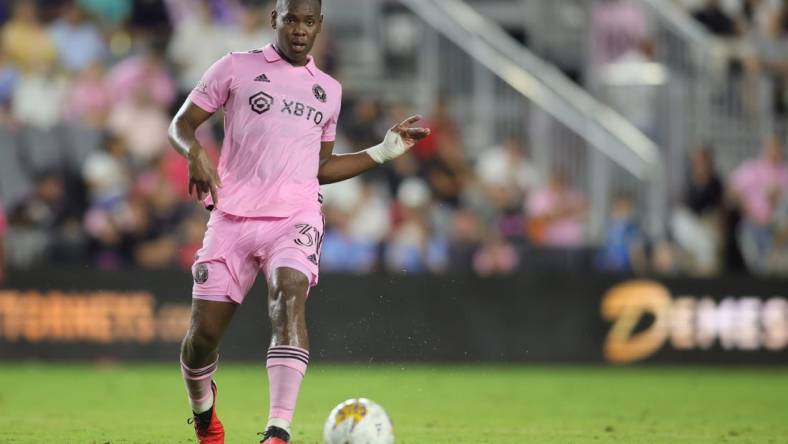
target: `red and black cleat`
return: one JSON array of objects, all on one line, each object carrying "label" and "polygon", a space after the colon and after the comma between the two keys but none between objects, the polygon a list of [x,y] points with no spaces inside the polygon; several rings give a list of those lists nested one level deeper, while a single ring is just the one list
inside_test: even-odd
[{"label": "red and black cleat", "polygon": [[288,444],[290,441],[290,436],[287,431],[277,427],[272,427],[267,428],[269,429],[261,435],[263,435],[260,444]]},{"label": "red and black cleat", "polygon": [[211,385],[214,398],[214,403],[210,410],[201,414],[196,414],[188,422],[193,423],[199,444],[224,444],[225,440],[225,435],[223,426],[216,413],[217,396],[218,390],[216,385],[212,380]]}]

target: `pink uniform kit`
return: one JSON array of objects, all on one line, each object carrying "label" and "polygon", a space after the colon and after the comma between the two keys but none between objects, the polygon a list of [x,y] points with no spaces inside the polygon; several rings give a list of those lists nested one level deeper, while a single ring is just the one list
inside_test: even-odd
[{"label": "pink uniform kit", "polygon": [[[193,282],[191,320],[181,347],[181,368],[197,439],[200,444],[225,444],[225,431],[216,411],[219,387],[214,377],[218,367],[220,343],[235,314],[261,271],[266,276],[268,315],[272,329],[266,363],[268,376],[269,413],[260,444],[289,444],[298,394],[310,360],[309,339],[305,309],[310,289],[318,283],[320,253],[324,230],[320,185],[339,182],[355,177],[405,153],[430,133],[429,129],[410,127],[421,118],[415,115],[392,127],[379,145],[355,152],[336,155],[333,151],[342,98],[341,84],[320,70],[309,53],[323,25],[321,0],[278,0],[270,16],[275,42],[261,49],[227,54],[208,69],[172,121],[168,133],[172,145],[188,162],[190,195],[193,191],[211,213],[203,242],[192,267]],[[224,113],[224,139],[217,167],[195,136],[197,129],[221,109]]]},{"label": "pink uniform kit", "polygon": [[241,303],[258,272],[268,275],[277,267],[286,266],[303,272],[313,286],[317,284],[320,240],[323,232],[318,176],[321,142],[334,142],[343,89],[338,82],[318,69],[312,59],[303,67],[294,66],[283,60],[271,44],[262,49],[226,55],[210,68],[189,97],[194,104],[211,113],[224,109],[225,136],[218,168],[222,186],[218,191],[219,206],[214,208],[210,195],[205,200],[205,206],[213,209],[204,243],[193,266],[195,298]]}]

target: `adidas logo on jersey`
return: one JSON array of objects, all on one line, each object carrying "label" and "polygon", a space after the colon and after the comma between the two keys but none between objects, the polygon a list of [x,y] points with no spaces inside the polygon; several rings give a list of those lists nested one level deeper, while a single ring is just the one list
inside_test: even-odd
[{"label": "adidas logo on jersey", "polygon": [[260,75],[254,79],[254,81],[259,82],[263,82],[270,83],[270,79],[268,78],[266,74],[262,74]]}]

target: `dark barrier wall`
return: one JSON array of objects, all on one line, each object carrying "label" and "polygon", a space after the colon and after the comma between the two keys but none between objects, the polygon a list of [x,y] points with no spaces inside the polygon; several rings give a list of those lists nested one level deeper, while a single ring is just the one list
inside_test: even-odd
[{"label": "dark barrier wall", "polygon": [[[309,298],[308,311],[313,357],[326,361],[508,361],[555,362],[788,363],[788,319],[787,282],[745,279],[647,281],[597,276],[525,276],[490,280],[463,277],[325,276]],[[188,324],[191,278],[182,272],[131,271],[116,273],[95,273],[88,270],[42,270],[37,272],[15,273],[0,291],[0,359],[103,359],[176,360],[178,344]],[[251,292],[232,325],[222,347],[222,359],[264,359],[269,335],[264,286],[261,278]]]}]

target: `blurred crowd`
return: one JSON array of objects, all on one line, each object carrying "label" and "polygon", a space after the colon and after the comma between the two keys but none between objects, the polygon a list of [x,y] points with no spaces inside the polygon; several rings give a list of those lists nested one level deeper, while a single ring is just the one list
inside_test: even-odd
[{"label": "blurred crowd", "polygon": [[[188,266],[201,243],[207,214],[187,198],[187,164],[168,147],[167,130],[171,117],[203,72],[227,51],[256,49],[270,41],[270,0],[17,0],[0,2],[0,194],[5,212],[0,225],[0,234],[4,234],[6,261],[11,267],[24,268],[48,263],[91,264],[105,270],[133,264],[144,267]],[[206,127],[199,137],[217,155],[216,148],[222,134]]]},{"label": "blurred crowd", "polygon": [[[714,50],[723,53],[722,62],[726,64],[732,80],[743,80],[742,88],[748,88],[741,100],[752,109],[756,102],[758,80],[766,80],[772,90],[769,98],[776,113],[783,117],[788,111],[788,2],[784,0],[672,0],[679,6],[719,45]],[[589,76],[591,81],[618,65],[632,63],[645,63],[654,61],[657,50],[653,27],[638,1],[631,0],[598,0],[592,7],[592,23],[590,64],[592,68]],[[625,112],[632,120],[648,133],[653,129],[647,124],[639,124],[653,119],[648,110],[655,108],[647,105],[653,104],[654,97],[639,97],[635,99],[627,98],[630,105]]]},{"label": "blurred crowd", "polygon": [[[605,262],[616,269],[627,263],[635,269],[649,269],[664,273],[686,273],[705,276],[728,272],[745,271],[758,274],[788,274],[786,233],[786,205],[788,201],[788,172],[781,135],[775,134],[764,139],[760,155],[744,161],[725,175],[716,164],[713,146],[688,147],[689,166],[681,194],[674,199],[672,213],[666,222],[664,239],[649,242],[637,231],[631,199],[614,198],[608,225],[607,247],[620,251]],[[785,85],[788,78],[788,0],[673,0],[697,23],[728,50],[726,63],[729,80],[767,78],[773,87],[771,98],[777,118],[783,118],[788,104]],[[606,76],[620,76],[635,63],[641,69],[656,60],[657,51],[671,48],[658,48],[653,24],[639,2],[631,0],[598,0],[591,7],[591,53],[587,80],[590,88]],[[648,135],[656,138],[656,88],[628,88],[619,96],[608,94],[605,99]],[[753,91],[742,89],[742,103],[755,101]]]},{"label": "blurred crowd", "polygon": [[[687,213],[677,213],[672,221],[674,229],[694,256],[700,268],[706,270],[718,270],[721,262],[713,256],[727,243],[738,247],[721,256],[730,263],[742,262],[751,271],[760,274],[788,274],[788,224],[788,169],[784,157],[784,146],[780,136],[775,134],[765,140],[760,157],[746,161],[732,172],[722,186],[715,184],[721,181],[713,161],[712,147],[698,150],[692,160],[692,178],[689,183],[691,197],[687,198],[687,208],[695,207],[695,220],[686,219]],[[690,16],[711,35],[727,44],[729,70],[732,76],[747,78],[763,77],[769,80],[774,111],[778,118],[784,118],[788,108],[788,0],[679,0]],[[703,183],[700,177],[708,177],[706,189],[696,184]],[[701,201],[706,208],[700,211]]]},{"label": "blurred crowd", "polygon": [[729,51],[728,60],[732,74],[743,74],[751,78],[755,76],[764,76],[770,80],[772,85],[775,111],[784,116],[788,110],[788,14],[788,2],[781,0],[681,0],[693,18],[711,34],[727,44]]},{"label": "blurred crowd", "polygon": [[[712,36],[727,44],[733,70],[753,74],[765,73],[783,79],[788,73],[786,66],[788,55],[788,3],[784,0],[672,0]],[[591,63],[595,66],[602,66],[615,62],[653,60],[655,45],[652,26],[638,1],[630,0],[597,0],[592,7]]]},{"label": "blurred crowd", "polygon": [[[229,51],[259,48],[271,40],[267,0],[19,0],[0,3],[0,195],[5,203],[0,208],[0,238],[7,256],[0,261],[13,269],[53,264],[87,265],[105,271],[127,266],[188,269],[201,244],[208,213],[187,194],[187,163],[168,147],[167,129],[171,116],[210,64]],[[615,195],[602,239],[588,233],[588,197],[562,169],[538,170],[520,139],[502,140],[470,159],[447,100],[438,100],[423,123],[432,129],[432,136],[406,155],[361,178],[324,188],[327,225],[320,264],[324,272],[473,273],[482,276],[509,274],[522,270],[544,270],[713,275],[725,271],[749,270],[760,273],[788,273],[788,171],[779,137],[766,140],[762,156],[746,162],[728,178],[719,177],[710,146],[694,152],[684,195],[665,228],[670,234],[659,241],[645,235],[639,217],[637,196]],[[354,93],[347,84],[336,149],[347,152],[378,144],[390,125],[412,113],[407,104],[383,103],[374,96]],[[600,34],[596,56],[601,61],[650,52],[648,41],[632,11],[621,10],[630,25],[614,39]],[[223,131],[220,118],[201,128],[200,140],[217,158]],[[326,33],[315,50],[319,66],[331,73],[339,63]],[[605,6],[628,2],[611,0]]]}]

